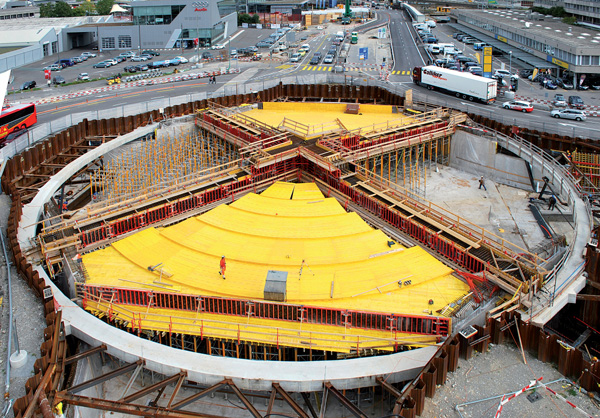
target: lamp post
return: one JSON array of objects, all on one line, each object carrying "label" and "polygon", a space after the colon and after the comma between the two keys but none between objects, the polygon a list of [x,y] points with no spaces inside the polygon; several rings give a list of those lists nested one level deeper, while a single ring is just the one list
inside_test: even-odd
[{"label": "lamp post", "polygon": [[509,72],[512,76],[512,51],[509,51]]},{"label": "lamp post", "polygon": [[229,59],[228,70],[229,71],[231,67],[231,48],[230,46],[231,38],[229,38],[228,43],[228,55]]}]

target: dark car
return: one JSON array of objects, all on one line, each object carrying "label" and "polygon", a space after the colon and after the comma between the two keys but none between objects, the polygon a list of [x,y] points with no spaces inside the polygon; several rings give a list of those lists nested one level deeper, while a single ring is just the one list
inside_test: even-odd
[{"label": "dark car", "polygon": [[139,71],[148,71],[149,68],[148,65],[144,64],[139,64],[134,67]]},{"label": "dark car", "polygon": [[36,82],[32,80],[33,81],[28,81],[24,82],[21,86],[21,90],[26,90],[31,89],[36,87]]},{"label": "dark car", "polygon": [[320,57],[316,55],[313,55],[309,63],[311,65],[316,65],[320,63]]},{"label": "dark car", "polygon": [[584,109],[585,107],[583,100],[578,96],[569,96],[568,98],[568,102],[569,106],[570,106],[577,109]]},{"label": "dark car", "polygon": [[206,51],[202,53],[201,58],[204,59],[212,59],[213,57],[211,53]]},{"label": "dark car", "polygon": [[108,63],[101,61],[103,62],[99,62],[93,65],[93,68],[106,68],[110,66]]},{"label": "dark car", "polygon": [[555,84],[557,84],[559,88],[560,87],[567,90],[570,90],[574,88],[573,84],[569,81],[564,79],[558,78],[555,80]]},{"label": "dark car", "polygon": [[137,67],[132,65],[133,66],[126,66],[124,67],[124,71],[130,73],[134,73],[138,71]]},{"label": "dark car", "polygon": [[58,75],[53,78],[52,83],[56,85],[61,84],[65,84],[65,80],[63,76]]},{"label": "dark car", "polygon": [[524,70],[519,70],[519,76],[526,79],[531,75],[533,74],[533,70],[527,69],[522,69]]},{"label": "dark car", "polygon": [[147,54],[147,55],[156,56],[160,56],[160,53],[156,51],[152,50],[144,50],[143,52],[142,50],[142,55]]}]

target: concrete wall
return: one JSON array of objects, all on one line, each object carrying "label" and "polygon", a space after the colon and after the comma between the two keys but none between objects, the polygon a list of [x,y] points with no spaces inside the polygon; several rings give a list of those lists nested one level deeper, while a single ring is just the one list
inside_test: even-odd
[{"label": "concrete wall", "polygon": [[[526,162],[520,158],[497,153],[497,143],[490,138],[459,130],[453,135],[450,159],[450,166],[457,169],[471,173],[477,176],[481,175],[498,183],[526,190],[531,190],[531,186],[529,177],[526,166]],[[534,179],[541,181],[541,173],[536,173],[535,166],[533,170]]]}]

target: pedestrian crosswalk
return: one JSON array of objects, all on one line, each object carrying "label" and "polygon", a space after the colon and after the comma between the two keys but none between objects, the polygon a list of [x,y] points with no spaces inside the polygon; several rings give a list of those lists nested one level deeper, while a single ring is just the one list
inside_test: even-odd
[{"label": "pedestrian crosswalk", "polygon": [[[327,72],[332,71],[334,65],[301,65],[297,67],[299,71]],[[345,70],[347,72],[375,72],[379,73],[381,69],[375,66],[371,67],[367,67],[363,66],[359,67],[355,67],[350,65],[346,65]],[[407,70],[395,70],[390,72],[390,75],[406,76],[410,76],[413,70],[409,69]],[[295,64],[283,64],[274,68],[283,70],[295,67]]]}]

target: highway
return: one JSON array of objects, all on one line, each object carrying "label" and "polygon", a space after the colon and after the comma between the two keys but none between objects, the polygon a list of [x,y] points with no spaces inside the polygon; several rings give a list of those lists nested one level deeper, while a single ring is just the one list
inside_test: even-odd
[{"label": "highway", "polygon": [[[250,82],[276,80],[286,77],[313,76],[329,71],[331,67],[326,65],[310,66],[308,62],[315,51],[320,51],[325,54],[334,36],[331,31],[315,31],[305,40],[299,40],[299,43],[310,43],[311,50],[298,65],[292,65],[288,62],[233,62],[227,65],[240,69],[240,74],[235,74],[219,76],[215,85],[209,85],[206,79],[202,79],[141,87],[134,87],[75,98],[51,104],[43,104],[38,106],[39,123],[44,123],[58,117],[80,112],[105,110],[136,103],[151,102],[157,100],[203,92],[209,94],[218,90],[223,94],[223,84],[230,83],[224,94],[235,94],[236,86]],[[378,82],[388,86],[400,94],[409,89],[413,89],[416,100],[433,104],[450,107],[491,118],[507,124],[572,136],[600,138],[600,118],[590,117],[584,122],[551,119],[549,110],[537,108],[531,113],[526,114],[500,108],[505,99],[499,97],[495,104],[490,105],[478,104],[466,101],[438,92],[431,92],[412,83],[409,75],[391,76],[391,82]],[[389,19],[389,23],[394,65],[393,70],[411,68],[418,65],[423,65],[426,58],[421,55],[413,37],[411,25],[403,11],[394,10],[381,10],[378,24]],[[377,82],[378,70],[365,68],[344,73],[349,78],[355,78],[372,84]],[[264,36],[260,33],[248,31],[237,37],[234,44],[237,48],[252,43]],[[358,48],[353,44],[350,54],[357,54]],[[366,36],[360,35],[358,45]],[[357,59],[349,54],[348,60]]]}]

